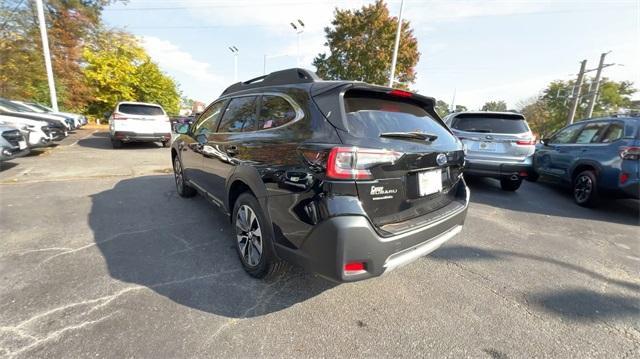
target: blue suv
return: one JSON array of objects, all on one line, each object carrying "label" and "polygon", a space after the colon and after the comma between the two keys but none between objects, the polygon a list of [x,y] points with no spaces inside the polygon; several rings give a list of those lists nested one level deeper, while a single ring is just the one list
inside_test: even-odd
[{"label": "blue suv", "polygon": [[530,179],[535,180],[539,177],[546,180],[568,185],[572,188],[574,199],[579,206],[594,207],[602,196],[614,198],[639,198],[640,178],[640,117],[609,117],[585,120],[566,127],[547,139],[543,139],[536,149],[533,160],[534,175]]}]

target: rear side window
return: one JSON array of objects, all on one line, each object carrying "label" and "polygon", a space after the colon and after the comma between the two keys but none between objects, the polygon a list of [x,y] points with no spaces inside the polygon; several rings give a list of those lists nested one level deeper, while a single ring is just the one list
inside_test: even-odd
[{"label": "rear side window", "polygon": [[256,118],[256,96],[248,96],[244,97],[232,98],[223,116],[217,132],[241,132],[245,122],[251,124],[255,122]]},{"label": "rear side window", "polygon": [[349,133],[357,137],[378,138],[382,133],[395,132],[422,132],[444,137],[451,136],[445,127],[435,120],[420,106],[410,103],[391,99],[372,97],[368,97],[365,95],[345,96],[344,97]]},{"label": "rear side window", "polygon": [[278,127],[296,119],[296,111],[288,101],[282,97],[277,96],[263,95],[262,100],[258,125],[258,130]]},{"label": "rear side window", "polygon": [[624,127],[623,123],[617,122],[616,122],[611,123],[611,124],[602,138],[601,143],[610,143],[622,138],[624,133]]},{"label": "rear side window", "polygon": [[139,115],[156,116],[165,114],[163,110],[160,106],[147,105],[139,104],[120,104],[118,108],[118,112],[125,114],[135,115]]},{"label": "rear side window", "polygon": [[607,123],[599,122],[601,123],[590,123],[585,125],[580,133],[576,139],[575,144],[586,144],[598,142],[599,138],[603,135],[603,133],[607,126]]},{"label": "rear side window", "polygon": [[452,123],[452,128],[462,131],[470,132],[491,133],[518,134],[530,131],[524,119],[520,117],[511,117],[507,116],[503,117],[473,116],[456,117]]}]

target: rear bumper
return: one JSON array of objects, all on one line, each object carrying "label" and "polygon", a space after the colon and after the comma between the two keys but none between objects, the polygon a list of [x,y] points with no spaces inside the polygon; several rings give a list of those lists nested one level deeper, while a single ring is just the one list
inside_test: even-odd
[{"label": "rear bumper", "polygon": [[30,150],[27,148],[23,150],[19,150],[18,148],[11,148],[4,147],[0,148],[0,161],[4,161],[19,157],[25,156],[25,155],[29,154]]},{"label": "rear bumper", "polygon": [[484,177],[490,177],[499,179],[513,177],[511,176],[525,177],[534,170],[532,164],[530,157],[526,161],[518,163],[507,163],[491,162],[467,160],[464,169],[465,174]]},{"label": "rear bumper", "polygon": [[[399,235],[383,237],[378,234],[366,217],[353,215],[334,217],[326,220],[316,226],[297,251],[280,246],[276,248],[279,257],[298,264],[328,279],[339,282],[352,282],[379,276],[389,271],[402,266],[430,253],[460,232],[466,217],[469,200],[469,192],[465,185],[465,197],[457,209],[429,223]],[[364,263],[365,270],[352,275],[344,272],[344,264],[353,262]]]},{"label": "rear bumper", "polygon": [[114,139],[120,140],[124,142],[156,142],[171,141],[171,132],[163,133],[141,133],[122,131],[116,131],[113,136]]},{"label": "rear bumper", "polygon": [[637,180],[631,180],[627,182],[623,185],[620,185],[619,190],[619,196],[625,198],[629,198],[640,199],[640,180],[636,179]]}]

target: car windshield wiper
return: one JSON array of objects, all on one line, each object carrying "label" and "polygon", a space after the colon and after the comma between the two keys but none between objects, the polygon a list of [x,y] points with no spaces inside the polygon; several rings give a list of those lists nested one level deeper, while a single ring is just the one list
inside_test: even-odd
[{"label": "car windshield wiper", "polygon": [[439,136],[431,134],[420,132],[386,132],[380,134],[380,137],[404,139],[415,140],[427,141],[431,142],[436,140]]}]

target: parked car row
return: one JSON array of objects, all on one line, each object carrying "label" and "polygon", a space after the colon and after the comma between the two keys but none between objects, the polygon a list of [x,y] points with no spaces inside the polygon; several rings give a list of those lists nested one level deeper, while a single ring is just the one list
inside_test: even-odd
[{"label": "parked car row", "polygon": [[0,141],[0,160],[3,161],[27,154],[32,149],[50,146],[56,141],[60,141],[67,136],[69,132],[85,125],[88,121],[84,115],[64,112],[56,112],[46,106],[33,102],[11,100],[0,98],[0,137],[3,137]]},{"label": "parked car row", "polygon": [[532,181],[542,180],[570,188],[575,202],[579,205],[589,207],[596,206],[602,197],[615,198],[639,198],[640,182],[640,116],[616,116],[583,120],[562,129],[550,137],[542,140],[538,145],[522,114],[495,112],[462,112],[449,115],[444,119],[455,135],[465,144],[465,175],[498,178],[504,190],[515,191],[520,187],[523,178]]}]

